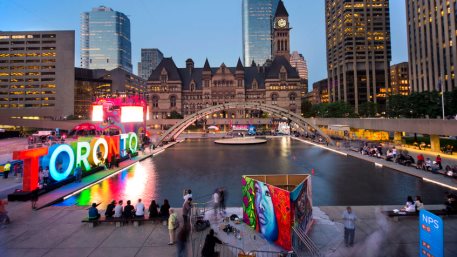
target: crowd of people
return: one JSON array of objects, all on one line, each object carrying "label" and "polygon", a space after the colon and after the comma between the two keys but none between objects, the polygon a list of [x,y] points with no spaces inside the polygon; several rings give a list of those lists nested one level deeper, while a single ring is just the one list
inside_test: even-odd
[{"label": "crowd of people", "polygon": [[425,158],[423,154],[417,154],[416,160],[405,150],[399,151],[394,147],[387,149],[387,150],[384,156],[383,147],[381,144],[376,144],[370,145],[366,143],[363,147],[359,150],[362,155],[367,155],[373,157],[379,158],[383,158],[387,161],[391,161],[405,166],[410,166],[437,174],[441,174],[445,176],[453,178],[457,178],[457,165],[452,166],[447,164],[443,169],[442,157],[438,154],[433,162],[429,157]]}]

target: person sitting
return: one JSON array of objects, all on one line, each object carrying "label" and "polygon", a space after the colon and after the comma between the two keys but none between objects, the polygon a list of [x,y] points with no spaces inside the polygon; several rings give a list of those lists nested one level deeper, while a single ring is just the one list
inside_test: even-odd
[{"label": "person sitting", "polygon": [[420,196],[416,196],[416,199],[414,203],[416,211],[421,211],[419,210],[424,209],[424,205]]},{"label": "person sitting", "polygon": [[124,208],[123,217],[127,219],[130,218],[132,218],[135,214],[135,210],[133,206],[131,205],[131,201],[129,200],[128,199],[127,204]]},{"label": "person sitting", "polygon": [[425,170],[426,169],[425,164],[424,156],[421,154],[420,153],[417,157],[417,163],[416,167],[417,169],[421,169]]},{"label": "person sitting", "polygon": [[115,210],[116,205],[116,201],[115,200],[112,200],[112,201],[110,204],[109,203],[105,212],[105,217],[108,218],[112,218],[115,213],[114,208]]},{"label": "person sitting", "polygon": [[446,176],[453,177],[454,175],[453,169],[448,165],[446,165],[445,170],[445,174]]},{"label": "person sitting", "polygon": [[412,196],[408,196],[407,199],[405,206],[402,209],[401,207],[401,211],[406,212],[416,212],[416,211],[413,199],[412,200]]},{"label": "person sitting", "polygon": [[155,200],[152,200],[150,205],[149,208],[149,217],[150,219],[159,217],[159,213],[158,211],[159,207],[156,203]]},{"label": "person sitting", "polygon": [[145,207],[143,203],[142,202],[141,197],[139,200],[138,198],[138,202],[135,207],[135,217],[140,218],[144,218],[144,213]]},{"label": "person sitting", "polygon": [[112,217],[117,218],[121,218],[123,213],[123,201],[121,200],[120,199],[117,206],[115,206],[114,211],[114,216]]},{"label": "person sitting", "polygon": [[92,203],[92,206],[89,208],[88,213],[89,220],[96,220],[100,218],[100,215],[97,208],[97,204],[96,203]]},{"label": "person sitting", "polygon": [[440,170],[439,166],[436,161],[433,161],[433,162],[430,168],[430,171],[435,174],[440,174],[439,170]]},{"label": "person sitting", "polygon": [[427,157],[425,163],[425,167],[427,171],[430,171],[431,170],[432,160],[431,162],[430,158]]},{"label": "person sitting", "polygon": [[386,154],[386,161],[393,161],[393,154],[391,150],[388,150]]}]

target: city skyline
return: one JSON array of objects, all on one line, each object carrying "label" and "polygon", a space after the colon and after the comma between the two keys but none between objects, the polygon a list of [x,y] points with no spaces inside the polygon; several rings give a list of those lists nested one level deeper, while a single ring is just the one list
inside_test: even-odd
[{"label": "city skyline", "polygon": [[[217,2],[206,0],[187,2],[189,1],[138,1],[133,4],[120,1],[101,2],[97,1],[85,1],[60,3],[54,0],[46,0],[39,3],[31,2],[26,5],[21,1],[2,1],[0,6],[6,13],[4,20],[8,20],[0,25],[0,30],[7,31],[36,30],[75,30],[77,39],[80,35],[79,20],[80,13],[100,5],[104,5],[126,14],[131,21],[132,61],[135,72],[140,58],[140,48],[160,48],[166,57],[173,57],[178,67],[184,67],[186,58],[192,58],[198,66],[202,66],[206,58],[215,65],[223,63],[233,67],[240,56],[242,59],[242,37],[241,0]],[[324,1],[309,1],[285,0],[284,2],[290,14],[290,22],[293,27],[291,37],[291,51],[298,51],[303,54],[309,65],[309,84],[327,77],[326,62]],[[391,1],[392,57],[392,65],[407,60],[406,21],[405,3],[401,1]],[[75,66],[79,67],[80,51],[79,40],[76,40]],[[225,10],[221,12],[213,10]],[[191,16],[192,22],[188,22]]]}]

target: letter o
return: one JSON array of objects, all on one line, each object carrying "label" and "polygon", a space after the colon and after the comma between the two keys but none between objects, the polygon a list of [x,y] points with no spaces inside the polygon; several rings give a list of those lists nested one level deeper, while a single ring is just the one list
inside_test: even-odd
[{"label": "letter o", "polygon": [[[133,133],[129,133],[128,146],[129,149],[131,153],[135,153],[137,151],[138,145],[138,138],[136,134],[132,132]],[[133,145],[131,144],[134,143]]]},{"label": "letter o", "polygon": [[[69,145],[63,144],[57,147],[52,153],[49,162],[49,168],[50,174],[53,179],[57,181],[60,181],[66,179],[70,174],[73,169],[75,160],[75,157],[73,151]],[[57,157],[61,154],[65,154],[62,159],[62,167],[66,166],[66,170],[63,172],[59,172],[56,168],[56,163]]]}]

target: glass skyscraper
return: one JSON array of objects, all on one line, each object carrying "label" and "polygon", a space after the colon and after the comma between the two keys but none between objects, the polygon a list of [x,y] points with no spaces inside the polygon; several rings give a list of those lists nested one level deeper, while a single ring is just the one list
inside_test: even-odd
[{"label": "glass skyscraper", "polygon": [[108,7],[101,6],[96,8],[93,8],[91,12],[85,12],[81,14],[81,67],[92,69],[104,69],[111,70],[120,67],[132,73],[131,52],[130,29],[130,20],[125,14],[115,11]]},{"label": "glass skyscraper", "polygon": [[272,59],[272,42],[273,20],[279,0],[242,0],[242,23],[243,53],[244,65],[250,65],[254,60],[256,64],[263,65],[267,59]]},{"label": "glass skyscraper", "polygon": [[143,49],[142,47],[141,52],[141,62],[138,63],[138,76],[139,76],[145,80],[148,80],[149,77],[152,72],[159,64],[162,60],[163,58],[163,54],[159,49],[155,48],[147,48]]}]

